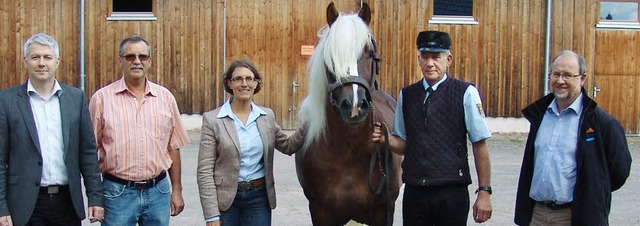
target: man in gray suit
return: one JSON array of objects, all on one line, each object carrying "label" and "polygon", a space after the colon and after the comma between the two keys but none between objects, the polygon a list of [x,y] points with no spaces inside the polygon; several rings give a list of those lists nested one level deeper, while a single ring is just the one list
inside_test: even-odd
[{"label": "man in gray suit", "polygon": [[100,173],[97,162],[98,158],[86,99],[83,92],[76,88],[59,83],[54,76],[59,63],[59,48],[57,42],[49,35],[38,33],[29,38],[24,45],[24,61],[29,77],[26,83],[6,89],[0,93],[0,226],[11,225],[80,225],[85,216],[80,177],[84,179],[88,201],[88,215],[91,222],[103,221],[103,199]]}]

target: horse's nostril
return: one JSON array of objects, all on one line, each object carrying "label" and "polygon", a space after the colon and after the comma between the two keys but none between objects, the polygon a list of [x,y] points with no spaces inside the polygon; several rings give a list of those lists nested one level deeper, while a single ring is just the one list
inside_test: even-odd
[{"label": "horse's nostril", "polygon": [[369,109],[370,107],[369,102],[366,100],[364,99],[359,102],[361,102],[360,104],[361,108],[365,109]]},{"label": "horse's nostril", "polygon": [[351,101],[347,100],[343,100],[342,102],[341,100],[340,107],[342,109],[350,109],[352,106]]}]

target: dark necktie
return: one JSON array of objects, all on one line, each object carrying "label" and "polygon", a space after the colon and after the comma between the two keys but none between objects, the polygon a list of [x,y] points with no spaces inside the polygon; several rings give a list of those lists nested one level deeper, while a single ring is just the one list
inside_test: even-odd
[{"label": "dark necktie", "polygon": [[431,88],[433,87],[428,87],[425,93],[426,99],[423,104],[423,112],[425,127],[428,123],[428,112],[429,106],[433,96],[434,90]]}]

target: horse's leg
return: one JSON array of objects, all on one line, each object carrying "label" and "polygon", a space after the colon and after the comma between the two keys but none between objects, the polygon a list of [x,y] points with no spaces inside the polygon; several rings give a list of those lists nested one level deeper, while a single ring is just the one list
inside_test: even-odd
[{"label": "horse's leg", "polygon": [[336,219],[336,214],[331,211],[333,210],[329,210],[321,206],[321,205],[310,202],[309,207],[311,215],[313,225],[316,226],[342,226],[347,222],[340,223],[338,219]]},{"label": "horse's leg", "polygon": [[388,208],[386,204],[384,203],[382,204],[377,206],[373,213],[371,217],[371,221],[368,226],[386,226],[387,224],[387,216],[389,216],[389,220],[392,226],[393,224],[393,217],[395,205],[395,203],[391,203]]}]

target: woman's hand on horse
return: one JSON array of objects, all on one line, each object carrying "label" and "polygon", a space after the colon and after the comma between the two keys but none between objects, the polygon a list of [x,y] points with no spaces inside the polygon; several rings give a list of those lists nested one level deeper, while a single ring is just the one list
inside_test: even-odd
[{"label": "woman's hand on horse", "polygon": [[382,124],[379,122],[375,122],[372,136],[372,141],[375,142],[385,143],[385,138],[382,132]]}]

